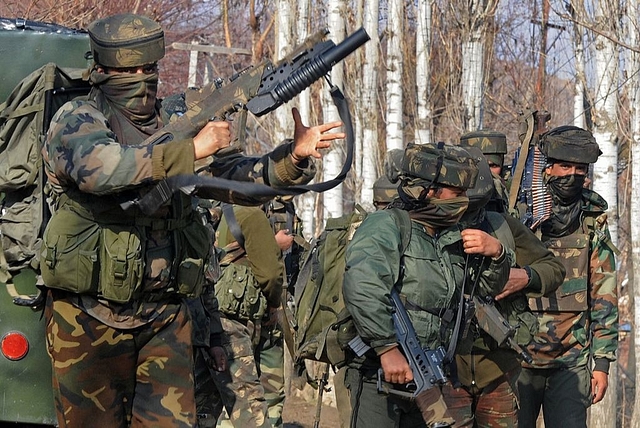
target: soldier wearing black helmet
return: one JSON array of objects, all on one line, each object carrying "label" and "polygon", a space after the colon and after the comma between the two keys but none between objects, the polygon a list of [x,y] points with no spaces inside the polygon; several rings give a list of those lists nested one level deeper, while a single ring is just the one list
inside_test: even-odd
[{"label": "soldier wearing black helmet", "polygon": [[611,242],[607,224],[607,203],[600,195],[584,187],[589,165],[596,162],[601,152],[591,132],[574,126],[560,126],[540,136],[539,148],[548,160],[542,177],[552,200],[551,216],[540,225],[539,231],[543,243],[555,253],[566,267],[565,281],[552,296],[529,299],[529,305],[539,322],[539,330],[528,349],[533,357],[533,364],[524,364],[518,385],[522,404],[519,415],[519,427],[535,427],[541,407],[546,426],[583,427],[587,426],[587,408],[603,399],[608,387],[608,372],[610,363],[615,360],[617,345],[617,295],[614,253],[617,251]]},{"label": "soldier wearing black helmet", "polygon": [[[120,204],[147,192],[159,181],[170,176],[194,173],[196,160],[204,161],[230,144],[229,123],[213,121],[194,131],[196,137],[150,144],[148,138],[170,122],[156,95],[159,81],[157,62],[164,57],[164,33],[159,24],[146,17],[127,13],[96,20],[88,28],[95,65],[87,76],[93,87],[87,100],[76,100],[64,105],[54,116],[43,153],[55,211],[45,232],[41,268],[48,293],[46,311],[48,345],[52,361],[58,425],[67,427],[149,425],[193,427],[196,422],[191,325],[184,299],[200,297],[212,243],[190,196],[178,195],[150,216],[135,208],[124,211]],[[308,128],[301,124],[299,114],[294,110],[295,140],[258,159],[232,155],[212,165],[212,173],[225,178],[261,181],[276,186],[308,182],[316,172],[308,156],[320,157],[319,149],[328,147],[331,139],[344,138],[344,134],[323,134],[340,123],[334,123]]]}]

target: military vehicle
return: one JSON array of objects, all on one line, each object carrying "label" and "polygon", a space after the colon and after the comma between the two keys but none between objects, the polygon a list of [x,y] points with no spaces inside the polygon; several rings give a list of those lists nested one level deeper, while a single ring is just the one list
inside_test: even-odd
[{"label": "military vehicle", "polygon": [[[1,179],[0,196],[0,246],[4,256],[0,260],[4,264],[5,274],[0,276],[0,426],[10,423],[14,426],[56,426],[51,379],[51,369],[50,360],[46,352],[43,310],[43,299],[36,285],[38,276],[37,257],[32,260],[16,260],[14,248],[15,243],[9,235],[19,228],[8,216],[22,188],[8,190],[6,176]],[[63,102],[79,94],[86,94],[89,88],[79,77],[89,64],[89,38],[87,33],[53,24],[18,19],[0,18],[0,57],[2,61],[2,72],[0,76],[0,103],[4,103],[24,78],[45,65],[52,62],[72,73],[77,82],[72,91],[65,87],[55,88],[49,91],[41,108],[42,130],[39,135],[31,135],[39,147],[51,117]],[[0,134],[0,154],[7,151],[7,141],[11,136]],[[0,112],[0,131],[8,119],[9,112],[7,107]],[[23,216],[32,216],[27,210]],[[38,155],[35,162],[41,163]],[[0,160],[7,163],[6,157]],[[25,222],[33,224],[28,218]],[[27,193],[33,189],[24,189]]]}]

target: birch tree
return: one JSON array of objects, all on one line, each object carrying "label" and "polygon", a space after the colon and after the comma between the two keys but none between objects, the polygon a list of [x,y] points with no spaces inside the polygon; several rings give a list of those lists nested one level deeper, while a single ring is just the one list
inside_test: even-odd
[{"label": "birch tree", "polygon": [[[290,53],[295,45],[292,29],[294,21],[293,12],[296,10],[292,0],[277,0],[276,34],[275,35],[275,56],[274,60],[277,61],[283,58]],[[291,136],[294,128],[291,111],[291,104],[277,109],[273,112],[274,119],[274,130],[273,141],[278,143]]]},{"label": "birch tree", "polygon": [[[296,203],[296,210],[303,222],[304,227],[303,231],[306,239],[312,239],[315,235],[315,216],[316,204],[318,195],[313,192],[309,192],[298,197]],[[297,40],[297,44],[301,44],[309,35],[310,5],[310,0],[300,0],[297,4],[296,28]],[[309,124],[311,120],[311,102],[310,89],[306,89],[297,96],[298,106],[303,123]]]},{"label": "birch tree", "polygon": [[378,175],[377,170],[379,149],[378,134],[378,81],[379,51],[380,47],[378,34],[379,0],[369,0],[364,3],[363,24],[364,28],[372,39],[364,45],[364,58],[362,66],[361,89],[359,96],[358,111],[361,118],[362,138],[362,153],[358,157],[361,161],[361,179],[360,204],[368,205],[373,199],[373,184]]},{"label": "birch tree", "polygon": [[498,0],[471,0],[467,2],[462,2],[460,18],[463,29],[462,54],[462,86],[463,94],[462,101],[464,105],[465,117],[464,116],[465,129],[470,131],[482,129],[483,102],[486,83],[485,71],[487,68],[485,62],[485,49],[488,26],[498,4]]},{"label": "birch tree", "polygon": [[[634,353],[636,357],[630,361],[636,361],[640,351],[637,347],[640,343],[640,310],[638,306],[640,302],[640,285],[638,281],[640,277],[640,223],[636,218],[640,210],[640,108],[638,104],[640,100],[640,53],[636,51],[631,51],[629,65],[629,82],[631,129],[631,165],[632,173],[630,209],[632,214],[632,219],[630,223],[632,262],[632,271],[631,275],[633,296],[633,339],[632,343],[636,348]],[[638,27],[640,18],[640,5],[638,0],[633,0],[628,3],[629,26],[628,30],[630,43],[634,46],[640,46],[640,31]],[[635,393],[632,417],[632,428],[640,428],[640,393]],[[640,385],[640,370],[635,369],[635,386]],[[635,214],[636,220],[633,220]]]},{"label": "birch tree", "polygon": [[[596,81],[594,105],[594,127],[593,134],[601,150],[602,154],[594,166],[594,178],[593,187],[608,203],[609,228],[614,246],[618,243],[618,223],[617,178],[618,150],[616,142],[618,95],[618,54],[616,45],[611,39],[603,36],[608,35],[615,38],[618,25],[619,8],[616,0],[602,0],[596,3],[595,16],[595,67]],[[616,419],[617,390],[616,385],[617,374],[616,365],[612,363],[609,374],[609,387],[602,402],[592,407],[590,417],[590,426],[605,427],[614,427]]]},{"label": "birch tree", "polygon": [[[585,101],[585,84],[586,80],[585,67],[584,42],[584,27],[576,21],[573,26],[574,32],[574,36],[575,74],[574,112],[573,117],[573,125],[578,127],[585,128],[586,126],[584,105]],[[573,0],[570,7],[573,17],[580,16],[585,16],[583,0]]]},{"label": "birch tree", "polygon": [[[346,7],[346,0],[328,0],[327,10],[328,12],[328,26],[330,33],[330,37],[337,43],[343,40],[346,32],[344,19]],[[330,217],[340,217],[343,213],[343,183],[334,188],[324,192],[324,206],[323,219],[325,220]],[[323,173],[325,178],[330,179],[338,175],[342,166],[344,157],[344,153],[340,144],[334,143],[329,151],[325,153],[323,164]],[[325,123],[341,120],[338,113],[329,93],[329,89],[326,84],[322,93],[323,119]],[[342,63],[338,63],[333,68],[331,72],[331,81],[335,85],[343,89],[343,78],[344,68]]]},{"label": "birch tree", "polygon": [[430,61],[431,35],[431,20],[432,0],[418,0],[416,38],[416,82],[417,92],[416,97],[417,103],[417,119],[415,125],[415,141],[418,143],[429,143],[431,140],[431,117],[432,113],[430,104],[431,92],[430,78],[431,74]]},{"label": "birch tree", "polygon": [[404,33],[404,2],[401,0],[388,0],[387,32],[386,86],[386,150],[404,149],[403,136],[403,97],[402,76],[403,74],[402,41]]}]

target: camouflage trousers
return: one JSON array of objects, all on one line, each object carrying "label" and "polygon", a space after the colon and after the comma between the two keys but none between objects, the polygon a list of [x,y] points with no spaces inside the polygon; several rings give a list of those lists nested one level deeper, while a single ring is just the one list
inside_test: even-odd
[{"label": "camouflage trousers", "polygon": [[282,413],[284,404],[285,396],[284,361],[284,345],[283,334],[279,325],[276,324],[271,326],[262,326],[260,338],[255,354],[260,380],[264,390],[264,395],[268,408],[268,418],[271,425],[277,428],[282,427]]},{"label": "camouflage trousers", "polygon": [[[215,426],[215,420],[218,426],[230,426],[246,428],[261,427],[269,427],[270,423],[267,417],[267,405],[264,395],[264,389],[260,381],[254,355],[254,341],[257,341],[256,335],[260,334],[252,322],[242,322],[221,316],[221,321],[223,329],[223,346],[227,355],[228,367],[224,372],[211,371],[205,366],[207,357],[201,352],[196,353],[196,358],[203,358],[196,362],[196,400],[198,404],[199,427]],[[228,418],[223,415],[223,407],[226,411]]]},{"label": "camouflage trousers", "polygon": [[168,304],[163,312],[147,324],[131,330],[116,329],[106,325],[71,304],[64,294],[50,292],[47,300],[46,313],[46,335],[48,351],[52,359],[54,396],[59,427],[193,427],[196,422],[193,375],[193,361],[191,341],[191,326],[186,304]]},{"label": "camouflage trousers", "polygon": [[443,386],[442,391],[444,399],[455,421],[455,427],[483,428],[518,428],[518,422],[517,373],[503,375],[481,390],[463,386],[456,388],[449,383]]},{"label": "camouflage trousers", "polygon": [[[348,368],[345,375],[345,384],[351,398],[352,413],[350,427],[355,428],[419,428],[429,427],[415,401],[392,394],[382,394],[378,392],[377,383],[377,371],[370,370],[364,371],[353,368]],[[442,414],[446,408],[438,391],[434,389],[434,397],[439,396],[439,400],[429,404],[427,409],[435,414]]]},{"label": "camouflage trousers", "polygon": [[545,427],[550,428],[558,427],[567,428],[587,428],[587,410],[591,403],[591,374],[587,365],[577,367],[540,369],[523,368],[518,381],[519,394],[522,401],[519,416],[519,428],[535,428],[537,419],[541,408],[543,412]]}]

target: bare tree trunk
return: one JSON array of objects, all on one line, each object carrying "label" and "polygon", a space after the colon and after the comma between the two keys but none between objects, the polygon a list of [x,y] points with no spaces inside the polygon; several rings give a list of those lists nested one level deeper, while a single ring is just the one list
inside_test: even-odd
[{"label": "bare tree trunk", "polygon": [[[328,0],[328,23],[331,38],[337,43],[341,41],[345,38],[345,22],[346,0]],[[339,217],[343,215],[343,183],[330,190],[324,192],[324,204],[323,221],[330,217]],[[324,155],[323,170],[325,179],[330,179],[336,176],[342,167],[344,156],[343,146],[339,143],[333,143],[331,149]],[[328,90],[329,88],[325,86],[323,89],[323,119],[325,123],[340,120],[337,110],[333,103]],[[331,73],[331,82],[342,89],[343,85],[344,68],[342,62],[334,66]]]},{"label": "bare tree trunk", "polygon": [[479,0],[473,0],[468,3],[463,3],[462,7],[467,9],[468,16],[463,12],[462,17],[467,19],[463,24],[465,30],[464,39],[462,45],[462,75],[463,101],[465,108],[465,115],[464,119],[465,129],[471,131],[481,129],[483,117],[483,103],[486,84],[485,65],[485,51],[487,32],[487,26],[492,18],[498,2],[494,0],[483,1]]},{"label": "bare tree trunk", "polygon": [[[585,84],[586,80],[585,67],[584,44],[584,27],[576,22],[574,25],[574,44],[576,76],[575,81],[574,108],[574,118],[573,125],[583,128],[586,127],[584,104],[585,100]],[[574,0],[571,5],[573,9],[572,16],[584,16],[584,6],[581,0]]]},{"label": "bare tree trunk", "polygon": [[[305,237],[308,241],[313,238],[315,234],[315,212],[316,194],[312,193],[307,193],[297,198],[296,209],[303,223]],[[310,0],[300,0],[297,5],[297,17],[296,21],[297,29],[297,44],[302,43],[309,35],[310,7]],[[311,116],[311,98],[310,89],[306,89],[297,96],[298,106],[303,123],[309,124]]]},{"label": "bare tree trunk", "polygon": [[[275,60],[283,58],[292,51],[295,44],[294,41],[292,28],[294,25],[294,20],[292,14],[295,9],[292,0],[277,0],[277,12]],[[294,127],[291,112],[289,106],[283,106],[283,108],[276,109],[273,113],[275,117],[275,125],[273,139],[274,143],[278,144],[286,138],[292,136]]]},{"label": "bare tree trunk", "polygon": [[[631,197],[630,207],[632,218],[630,222],[632,261],[631,287],[633,294],[633,301],[631,307],[633,311],[633,343],[636,349],[630,349],[630,354],[634,356],[629,362],[634,367],[637,363],[637,357],[640,353],[640,310],[637,306],[640,302],[640,284],[635,280],[640,278],[640,223],[637,219],[637,213],[640,213],[640,105],[640,77],[636,71],[640,69],[640,53],[631,50],[629,69],[631,71],[629,85],[631,116],[631,166],[632,170]],[[629,17],[629,41],[635,46],[640,46],[640,32],[638,25],[640,17],[639,4],[637,0],[633,0],[628,3]],[[631,428],[640,428],[640,393],[638,393],[638,385],[640,385],[640,370],[634,368],[636,392],[631,420]],[[635,214],[636,220],[632,220]]]},{"label": "bare tree trunk", "polygon": [[416,143],[429,143],[431,139],[432,128],[431,127],[432,114],[430,102],[431,96],[430,73],[431,23],[432,0],[419,0],[417,12],[416,47],[416,55],[417,117],[415,123],[415,139]]},{"label": "bare tree trunk", "polygon": [[[595,89],[595,124],[593,134],[600,147],[602,153],[594,167],[594,190],[600,194],[608,203],[609,228],[614,245],[618,243],[618,221],[617,180],[618,148],[616,143],[618,96],[617,86],[618,58],[617,47],[613,41],[600,35],[596,35],[595,69],[598,85]],[[609,375],[609,387],[602,402],[591,407],[590,416],[590,426],[599,427],[615,427],[616,421],[617,397],[617,364],[611,364]],[[619,15],[617,3],[613,0],[601,0],[596,7],[596,27],[601,32],[615,37],[618,26],[616,20]]]},{"label": "bare tree trunk", "polygon": [[398,149],[404,149],[403,132],[403,94],[402,77],[403,73],[402,42],[404,34],[404,2],[400,0],[388,0],[387,49],[386,74],[386,118],[387,122],[386,127],[387,132],[386,139],[387,150]]},{"label": "bare tree trunk", "polygon": [[379,56],[380,49],[378,24],[379,10],[379,0],[366,0],[364,7],[364,26],[371,39],[364,47],[364,60],[362,69],[361,92],[359,103],[361,113],[363,133],[362,140],[362,169],[361,173],[362,183],[360,195],[360,203],[367,205],[373,202],[373,184],[378,176],[378,156],[379,152],[378,129],[378,78]]}]

